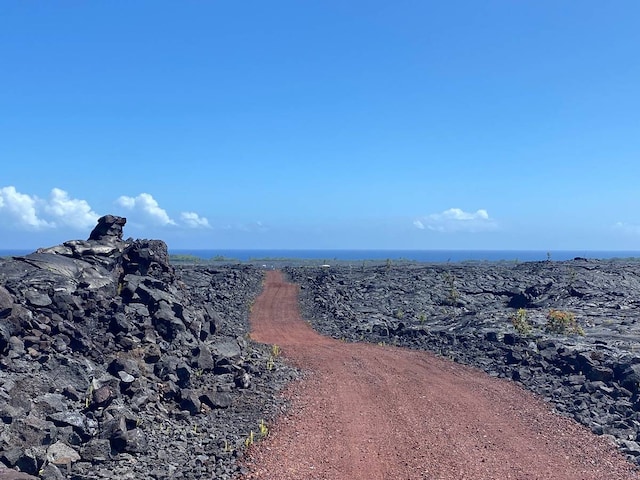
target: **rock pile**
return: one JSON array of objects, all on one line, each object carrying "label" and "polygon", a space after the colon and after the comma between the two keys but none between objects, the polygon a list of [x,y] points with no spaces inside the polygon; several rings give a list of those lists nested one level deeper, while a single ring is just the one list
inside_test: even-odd
[{"label": "rock pile", "polygon": [[[552,403],[556,410],[579,421],[598,434],[609,435],[632,461],[640,463],[640,262],[575,259],[567,262],[428,264],[341,266],[327,268],[289,267],[286,271],[291,280],[300,284],[303,313],[320,332],[345,340],[379,342],[430,350],[457,361],[479,367],[492,375],[515,380]],[[553,309],[563,318],[574,318],[585,334],[557,333],[546,320]]]},{"label": "rock pile", "polygon": [[250,266],[174,268],[169,262],[166,243],[156,240],[123,240],[124,218],[109,215],[101,218],[87,241],[74,240],[24,256],[0,260],[0,478],[86,479],[107,478],[230,478],[237,470],[235,461],[252,431],[258,432],[260,420],[279,408],[275,390],[294,373],[280,364],[275,370],[267,348],[247,341],[249,306],[261,288],[262,272]]}]

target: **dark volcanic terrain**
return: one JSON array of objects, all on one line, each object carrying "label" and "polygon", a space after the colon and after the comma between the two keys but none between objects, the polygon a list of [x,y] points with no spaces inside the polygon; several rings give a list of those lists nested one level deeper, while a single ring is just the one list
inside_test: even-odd
[{"label": "dark volcanic terrain", "polygon": [[[301,285],[302,314],[319,332],[348,341],[370,341],[428,350],[458,362],[479,367],[493,376],[515,380],[551,403],[557,411],[587,426],[595,433],[609,436],[633,462],[640,462],[640,262],[576,259],[564,262],[427,264],[367,266],[333,266],[329,268],[285,268],[290,280]],[[558,323],[548,323],[550,313],[558,318],[575,319],[576,324],[561,334]],[[513,321],[521,320],[524,328],[516,329]]]},{"label": "dark volcanic terrain", "polygon": [[[137,478],[230,479],[242,472],[236,461],[269,420],[284,408],[278,390],[298,374],[278,358],[277,348],[250,341],[248,319],[254,300],[262,288],[264,270],[251,265],[170,265],[166,244],[158,240],[123,239],[124,217],[103,216],[87,240],[74,240],[21,257],[0,258],[0,479],[24,478],[63,479]],[[367,341],[429,350],[456,361],[480,367],[493,376],[514,379],[552,403],[558,411],[588,426],[593,432],[609,436],[632,461],[640,460],[640,367],[638,317],[640,302],[640,263],[576,259],[570,262],[370,265],[284,268],[290,279],[301,285],[302,314],[318,331],[346,341]],[[584,335],[547,331],[550,310],[560,311],[562,319],[574,316]]]},{"label": "dark volcanic terrain", "polygon": [[173,268],[169,263],[166,244],[159,240],[122,240],[123,217],[104,216],[87,241],[71,241],[21,257],[0,259],[0,463],[0,478],[88,479],[107,478],[137,479],[144,478],[231,478],[237,471],[236,461],[252,432],[258,432],[263,419],[273,415],[280,407],[276,392],[295,372],[272,357],[269,347],[248,341],[248,316],[252,302],[261,289],[263,272],[251,266]]}]

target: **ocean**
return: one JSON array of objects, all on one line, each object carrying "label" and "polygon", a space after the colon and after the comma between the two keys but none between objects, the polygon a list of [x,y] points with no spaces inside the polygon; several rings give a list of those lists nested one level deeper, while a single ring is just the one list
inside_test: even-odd
[{"label": "ocean", "polygon": [[[169,249],[170,255],[178,257],[195,257],[206,261],[215,260],[223,262],[262,262],[277,261],[281,263],[287,260],[303,261],[308,260],[320,263],[376,261],[380,262],[393,261],[406,261],[434,263],[444,262],[487,261],[491,262],[502,261],[510,261],[517,262],[550,260],[555,261],[569,260],[578,257],[593,259],[640,259],[640,251],[609,251],[561,250],[544,251],[538,250],[354,250],[274,249]],[[7,249],[0,250],[0,257],[26,255],[34,250]]]},{"label": "ocean", "polygon": [[384,261],[447,262],[482,261],[532,261],[553,260],[557,261],[568,260],[578,257],[593,259],[634,258],[640,259],[640,251],[588,251],[576,250],[554,251],[518,250],[307,250],[283,249],[273,250],[261,249],[251,250],[229,249],[212,249],[202,250],[176,249],[169,252],[173,255],[180,255],[193,256],[204,259],[235,260],[242,262],[254,262],[274,260],[282,261],[291,259],[298,260],[313,260],[328,263],[332,261]]}]

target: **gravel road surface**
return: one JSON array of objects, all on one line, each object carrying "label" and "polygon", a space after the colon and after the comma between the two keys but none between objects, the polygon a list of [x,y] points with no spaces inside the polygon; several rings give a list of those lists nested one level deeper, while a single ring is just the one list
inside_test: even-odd
[{"label": "gravel road surface", "polygon": [[306,372],[305,378],[287,389],[286,394],[291,403],[289,411],[272,425],[268,436],[249,449],[245,465],[248,472],[244,479],[284,480],[288,479],[325,480],[425,479],[434,480],[493,479],[596,480],[639,479],[640,475],[605,438],[596,436],[580,425],[551,411],[549,406],[512,382],[492,378],[478,370],[451,362],[428,353],[381,345],[346,343],[319,335],[300,316],[298,305],[298,286],[285,281],[280,271],[272,271],[267,274],[264,291],[255,303],[251,318],[252,338],[260,342],[277,345],[288,360]]}]

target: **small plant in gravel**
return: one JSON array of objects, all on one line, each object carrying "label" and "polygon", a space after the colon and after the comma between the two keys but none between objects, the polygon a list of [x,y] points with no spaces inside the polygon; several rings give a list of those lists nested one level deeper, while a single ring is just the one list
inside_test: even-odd
[{"label": "small plant in gravel", "polygon": [[552,309],[547,315],[547,320],[545,326],[545,330],[550,333],[563,334],[570,334],[585,335],[584,331],[575,318],[575,315],[571,312]]},{"label": "small plant in gravel", "polygon": [[426,315],[423,313],[422,312],[419,316],[418,321],[419,319],[420,324],[424,324],[426,320]]},{"label": "small plant in gravel", "polygon": [[404,311],[401,309],[397,309],[395,313],[395,318],[399,320],[403,318],[404,316]]},{"label": "small plant in gravel", "polygon": [[526,335],[530,334],[532,330],[531,326],[527,320],[527,313],[524,308],[520,308],[511,318],[511,322],[514,328],[518,333],[522,335]]},{"label": "small plant in gravel", "polygon": [[264,419],[262,419],[259,424],[259,431],[262,438],[263,436],[263,438],[267,436],[269,432],[269,430]]},{"label": "small plant in gravel", "polygon": [[246,448],[252,445],[253,445],[255,435],[253,431],[250,431],[250,433],[244,442]]},{"label": "small plant in gravel", "polygon": [[268,371],[271,371],[275,369],[275,360],[280,356],[281,352],[279,345],[275,344],[271,345],[271,350],[270,355],[268,361],[267,359],[266,367]]}]

